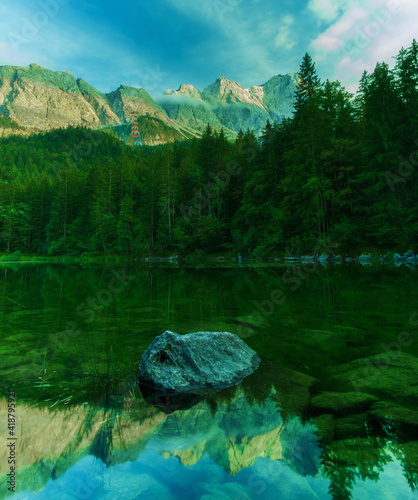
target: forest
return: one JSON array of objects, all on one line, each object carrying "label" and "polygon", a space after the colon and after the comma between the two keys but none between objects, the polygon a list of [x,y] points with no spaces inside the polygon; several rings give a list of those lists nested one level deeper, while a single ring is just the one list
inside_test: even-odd
[{"label": "forest", "polygon": [[209,125],[201,138],[153,147],[134,147],[126,145],[106,131],[69,128],[25,137],[15,136],[0,139],[0,251],[50,255],[107,253],[148,256],[185,255],[195,252],[210,254],[238,253],[260,257],[313,252],[320,241],[331,241],[334,252],[351,254],[366,251],[401,251],[418,246],[418,184],[414,175],[418,162],[418,43],[413,39],[411,46],[398,52],[392,68],[385,62],[378,63],[372,73],[364,72],[356,94],[352,95],[337,81],[322,81],[309,54],[305,54],[300,67],[293,116],[278,123],[268,123],[259,139],[249,130],[240,132],[234,140],[228,139],[222,130],[213,130]]}]

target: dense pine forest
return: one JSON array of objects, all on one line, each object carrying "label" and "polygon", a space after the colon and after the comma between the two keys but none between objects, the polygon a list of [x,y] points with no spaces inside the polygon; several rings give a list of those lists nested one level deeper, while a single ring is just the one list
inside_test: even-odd
[{"label": "dense pine forest", "polygon": [[294,115],[280,123],[268,123],[261,137],[257,139],[251,131],[240,132],[234,141],[208,126],[202,138],[155,147],[130,147],[106,132],[71,128],[26,137],[12,136],[0,140],[0,251],[48,254],[113,253],[147,255],[230,252],[263,256],[291,252],[312,253],[319,241],[332,241],[337,253],[415,249],[418,245],[418,186],[414,170],[418,163],[418,45],[415,39],[409,48],[400,50],[392,70],[385,62],[378,63],[372,73],[364,72],[356,96],[349,94],[339,82],[321,81],[311,57],[306,53],[300,66]]}]

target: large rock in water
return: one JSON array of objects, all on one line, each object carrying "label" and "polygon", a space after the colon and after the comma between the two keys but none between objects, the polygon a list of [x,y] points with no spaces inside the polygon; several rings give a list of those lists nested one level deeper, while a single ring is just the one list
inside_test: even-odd
[{"label": "large rock in water", "polygon": [[235,385],[259,367],[260,357],[237,336],[228,332],[199,332],[180,335],[171,331],[167,331],[161,335],[155,338],[143,355],[140,362],[140,372],[139,381],[160,391],[186,392],[198,389],[220,389]]}]

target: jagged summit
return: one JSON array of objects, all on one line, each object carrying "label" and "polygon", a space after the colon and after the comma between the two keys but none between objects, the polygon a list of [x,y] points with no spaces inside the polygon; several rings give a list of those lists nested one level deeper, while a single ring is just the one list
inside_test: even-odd
[{"label": "jagged summit", "polygon": [[201,100],[202,99],[201,94],[201,93],[195,86],[188,84],[182,84],[179,88],[179,89],[175,91],[169,90],[164,91],[164,95],[181,95]]},{"label": "jagged summit", "polygon": [[[295,85],[294,76],[290,75],[277,75],[262,85],[255,85],[250,88],[245,88],[237,82],[230,80],[224,76],[219,77],[202,92],[192,85],[183,84],[177,91],[166,90],[160,104],[170,117],[182,124],[190,126],[202,132],[206,127],[208,123],[215,128],[223,127],[227,133],[234,135],[241,129],[245,130],[250,127],[257,135],[264,129],[267,121],[279,121],[292,115],[293,109]],[[192,99],[180,101],[173,96],[186,96]]]},{"label": "jagged summit", "polygon": [[68,92],[79,92],[76,79],[72,74],[67,71],[55,71],[43,68],[36,64],[32,63],[28,67],[14,66],[0,66],[0,79],[7,80],[2,83],[10,86],[10,82],[29,82],[36,83],[59,89]]},{"label": "jagged summit", "polygon": [[249,89],[244,88],[238,83],[221,76],[212,84],[207,87],[203,92],[204,99],[213,100],[214,98],[221,103],[238,103],[251,104],[259,107],[265,110],[265,106],[263,102],[263,92],[262,87],[256,86],[252,87]]},{"label": "jagged summit", "polygon": [[[0,66],[0,113],[28,133],[70,126],[83,126],[91,128],[104,127],[129,126],[133,119],[139,117],[152,121],[147,130],[159,129],[158,139],[153,140],[152,144],[159,143],[179,137],[189,137],[201,135],[208,123],[215,129],[223,128],[228,135],[234,137],[240,129],[251,128],[257,135],[263,130],[268,120],[280,120],[292,114],[296,79],[295,75],[276,75],[264,84],[246,88],[222,75],[202,91],[191,84],[183,84],[175,91],[167,90],[154,100],[145,89],[122,85],[112,92],[103,93],[81,78],[76,79],[69,71],[53,71],[32,63],[28,66]],[[5,128],[0,135],[13,134],[13,127]],[[124,134],[124,140],[129,139],[129,130]]]}]

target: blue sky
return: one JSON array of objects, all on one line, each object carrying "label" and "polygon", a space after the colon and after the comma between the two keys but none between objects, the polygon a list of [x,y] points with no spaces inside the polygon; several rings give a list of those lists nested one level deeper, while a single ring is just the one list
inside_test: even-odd
[{"label": "blue sky", "polygon": [[338,79],[353,92],[364,68],[371,71],[378,61],[390,62],[402,46],[407,47],[418,34],[414,27],[414,19],[418,19],[418,0],[153,0],[86,1],[76,0],[3,0],[0,4],[0,65],[27,65],[33,62],[53,70],[67,70],[104,92],[114,90],[121,84],[145,88],[154,96],[169,88],[175,90],[183,83],[190,83],[202,90],[221,75],[248,87],[264,83],[274,75],[296,72],[306,51],[314,58],[320,78]]}]

